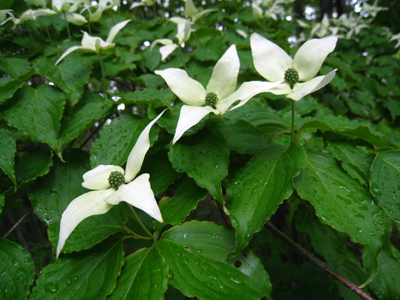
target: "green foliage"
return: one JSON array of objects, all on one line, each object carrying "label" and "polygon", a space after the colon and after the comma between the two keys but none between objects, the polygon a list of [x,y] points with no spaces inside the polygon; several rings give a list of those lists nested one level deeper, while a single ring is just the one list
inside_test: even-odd
[{"label": "green foliage", "polygon": [[[311,14],[299,25],[298,7],[289,1],[278,1],[271,7],[260,1],[217,1],[193,1],[199,12],[209,9],[201,18],[185,15],[185,1],[143,1],[143,5],[130,9],[132,1],[117,1],[107,8],[93,2],[74,11],[87,21],[99,8],[104,10],[100,19],[79,25],[64,20],[64,13],[36,16],[42,1],[8,0],[0,3],[0,21],[0,201],[0,298],[5,300],[24,299],[222,299],[360,299],[353,292],[318,269],[264,228],[264,223],[272,224],[287,235],[287,244],[293,240],[325,262],[327,266],[377,299],[391,300],[400,298],[400,125],[400,60],[396,0],[380,0],[378,5],[392,7],[377,13],[365,13],[363,5],[376,1],[362,1],[361,10],[349,5],[347,18],[355,23],[350,27],[332,15],[327,27]],[[325,60],[318,75],[337,69],[335,77],[329,84],[294,103],[279,91],[286,82],[269,92],[258,92],[244,105],[220,115],[211,113],[189,128],[175,144],[171,143],[181,121],[190,122],[198,116],[194,113],[185,119],[185,106],[199,95],[187,87],[185,104],[174,88],[186,88],[187,81],[174,82],[173,88],[153,71],[179,68],[206,88],[216,64],[234,43],[240,62],[236,89],[250,82],[266,82],[254,65],[250,35],[257,33],[278,45],[293,57],[307,39],[331,35],[336,32],[338,37],[335,49]],[[140,151],[130,158],[141,166],[138,176],[148,174],[151,187],[164,222],[126,203],[116,205],[105,214],[94,215],[81,221],[68,237],[59,257],[55,256],[63,213],[76,198],[89,192],[82,185],[89,171],[105,165],[124,166],[145,127],[163,111],[163,115],[152,128],[142,164]],[[139,207],[146,207],[148,199],[143,182],[135,191]],[[130,19],[107,46],[103,45],[112,26]],[[82,48],[84,33],[104,40],[95,42]],[[319,11],[319,1],[305,1],[304,5]],[[161,61],[163,51],[174,42],[177,46]],[[233,74],[219,73],[219,82],[226,83]],[[192,18],[192,22],[174,23],[171,17]],[[69,48],[75,51],[55,63]],[[51,1],[44,1],[45,8],[54,10]],[[257,5],[263,18],[257,17]],[[30,8],[34,14],[23,15]]]}]

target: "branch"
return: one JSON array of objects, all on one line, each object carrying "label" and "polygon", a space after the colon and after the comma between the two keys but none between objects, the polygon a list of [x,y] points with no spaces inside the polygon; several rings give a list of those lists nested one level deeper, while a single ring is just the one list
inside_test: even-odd
[{"label": "branch", "polygon": [[309,252],[280,231],[269,222],[266,222],[265,226],[273,233],[294,249],[298,251],[307,259],[314,264],[320,269],[335,279],[348,288],[357,295],[361,298],[367,300],[375,300],[356,285],[338,273],[331,269],[322,261]]}]

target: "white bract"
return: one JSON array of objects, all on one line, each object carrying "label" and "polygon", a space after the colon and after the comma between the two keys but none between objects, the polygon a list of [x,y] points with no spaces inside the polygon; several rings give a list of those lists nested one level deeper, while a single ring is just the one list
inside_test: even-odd
[{"label": "white bract", "polygon": [[56,12],[58,13],[63,12],[73,12],[77,10],[80,5],[82,1],[80,0],[52,0],[52,9]]},{"label": "white bract", "polygon": [[158,50],[162,56],[163,61],[178,47],[183,43],[187,41],[190,37],[190,33],[192,32],[191,25],[191,20],[178,17],[174,17],[169,20],[177,24],[177,33],[175,36],[178,40],[178,44],[174,43],[171,39],[158,39],[152,42],[150,49],[152,50],[156,44],[160,44],[164,45]]},{"label": "white bract", "polygon": [[54,15],[55,13],[53,10],[44,8],[45,9],[39,9],[35,10],[29,9],[22,13],[20,17],[21,18],[15,18],[7,9],[6,13],[11,16],[4,21],[0,24],[2,25],[11,20],[15,23],[13,29],[17,25],[29,20],[36,20],[37,17],[42,16]]},{"label": "white bract", "polygon": [[216,11],[216,9],[207,9],[202,11],[198,11],[194,4],[192,0],[186,0],[184,12],[185,16],[185,18],[191,18],[193,23],[194,23],[205,14],[209,12]]},{"label": "white bract", "polygon": [[234,102],[240,100],[240,103],[230,110],[237,108],[245,104],[251,98],[257,94],[268,91],[279,83],[259,82],[244,82],[237,91],[236,88],[237,80],[240,64],[235,45],[232,45],[215,65],[211,78],[206,88],[203,87],[201,83],[189,77],[185,70],[174,68],[154,71],[156,74],[162,76],[173,93],[175,93],[180,100],[186,104],[182,106],[175,134],[173,140],[173,144],[190,128],[198,123],[205,116],[210,113],[218,115],[223,114],[229,109]]},{"label": "white bract", "polygon": [[[163,222],[162,216],[151,188],[149,180],[150,176],[146,173],[136,177],[141,168],[145,156],[150,146],[149,134],[152,126],[161,117],[162,113],[149,123],[140,135],[128,158],[125,170],[119,166],[109,165],[101,165],[83,175],[84,182],[81,184],[86,188],[92,190],[76,198],[71,202],[63,213],[61,219],[59,237],[56,254],[58,258],[66,240],[79,223],[90,216],[104,214],[110,210],[113,206],[118,204],[123,201],[143,211],[153,218],[160,222]],[[122,177],[119,187],[111,187],[110,180],[116,173],[110,174],[117,171],[117,175]]]},{"label": "white bract", "polygon": [[141,0],[141,2],[134,2],[130,7],[130,9],[132,9],[136,7],[143,6],[149,6],[153,5],[158,1],[154,0]]},{"label": "white bract", "polygon": [[112,41],[121,29],[124,28],[127,23],[132,20],[127,20],[122,22],[121,22],[112,27],[106,40],[107,41],[103,41],[100,37],[94,37],[90,36],[87,32],[83,32],[84,34],[82,41],[82,46],[75,46],[71,47],[65,51],[55,64],[56,65],[66,56],[72,52],[79,49],[93,51],[97,53],[102,49],[107,49],[115,47],[115,45]]},{"label": "white bract", "polygon": [[312,39],[303,44],[293,59],[281,48],[277,45],[258,34],[253,33],[250,39],[254,65],[259,74],[269,81],[276,82],[280,81],[283,82],[269,92],[279,95],[283,94],[296,101],[301,99],[305,96],[320,89],[326,85],[334,78],[336,70],[332,71],[326,75],[314,77],[319,71],[327,55],[333,51],[336,45],[337,37],[333,36],[320,39]]}]

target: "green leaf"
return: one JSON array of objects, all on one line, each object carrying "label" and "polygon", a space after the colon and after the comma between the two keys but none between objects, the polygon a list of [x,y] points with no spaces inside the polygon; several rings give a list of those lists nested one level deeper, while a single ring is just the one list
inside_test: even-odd
[{"label": "green leaf", "polygon": [[182,175],[173,169],[171,164],[168,158],[167,150],[161,150],[150,155],[146,157],[146,158],[141,169],[141,173],[150,173],[150,179],[151,187],[155,195],[158,195],[163,192],[166,191],[170,184],[171,184]]},{"label": "green leaf", "polygon": [[60,122],[63,112],[65,104],[65,95],[58,90],[47,85],[40,85],[36,90],[30,87],[26,86],[22,88],[15,93],[13,98],[6,103],[5,119],[16,128],[22,131],[27,135],[36,141],[46,143],[57,152],[58,148],[57,142],[60,126]]},{"label": "green leaf", "polygon": [[235,249],[234,233],[224,227],[208,222],[191,221],[172,228],[164,233],[161,239],[157,244],[157,248],[165,259],[169,270],[170,285],[180,290],[185,296],[216,300],[235,299],[242,300],[259,299],[265,295],[270,297],[272,288],[267,274],[258,258],[250,251],[246,257],[242,256],[228,260],[227,255]]},{"label": "green leaf", "polygon": [[158,250],[154,248],[143,248],[128,256],[125,260],[121,275],[118,279],[117,286],[112,295],[107,299],[114,300],[121,300],[125,299],[134,300],[164,300],[164,294],[168,287],[168,268],[163,257],[160,255]]},{"label": "green leaf", "polygon": [[147,88],[143,90],[137,90],[133,92],[126,93],[122,93],[118,94],[120,96],[124,98],[122,103],[129,104],[143,105],[147,106],[153,103],[160,103],[161,105],[170,107],[174,100],[176,96],[169,90],[163,90],[151,89]]},{"label": "green leaf", "polygon": [[25,75],[31,72],[30,64],[28,60],[29,59],[15,58],[4,58],[0,60],[0,68],[13,78],[17,78]]},{"label": "green leaf", "polygon": [[69,97],[68,102],[71,107],[75,106],[80,99],[83,93],[85,84],[88,83],[91,71],[91,66],[84,60],[82,60],[79,56],[71,55],[55,67],[55,63],[58,57],[49,58],[43,57],[37,60],[35,66],[39,74],[48,78],[48,80],[54,83],[63,90],[64,90]]},{"label": "green leaf", "polygon": [[50,171],[50,167],[53,165],[52,154],[51,152],[35,152],[30,156],[25,159],[22,159],[15,168],[16,176],[17,181],[19,185],[26,184],[35,180],[39,177],[46,175]]},{"label": "green leaf", "polygon": [[97,122],[107,116],[112,108],[113,104],[111,100],[107,100],[103,98],[99,95],[94,93],[85,93],[81,100],[70,115],[66,116],[62,119],[61,124],[60,137],[58,141],[58,147],[61,151],[72,141]]},{"label": "green leaf", "polygon": [[0,194],[0,215],[2,212],[2,210],[5,203],[5,198],[3,194]]},{"label": "green leaf", "polygon": [[309,96],[302,99],[300,100],[302,101],[296,101],[295,104],[295,112],[303,116],[304,115],[310,114],[312,112],[318,109],[319,107],[318,103],[313,97]]},{"label": "green leaf", "polygon": [[[147,118],[141,119],[134,115],[128,114],[115,119],[114,119],[110,125],[105,125],[100,132],[100,136],[92,145],[90,156],[90,159],[92,168],[102,164],[105,165],[121,165],[125,163],[140,134],[149,122]],[[152,129],[153,135],[150,134],[150,138],[154,137],[155,129]]]},{"label": "green leaf", "polygon": [[400,225],[400,150],[387,151],[389,152],[378,153],[371,167],[370,191],[377,200],[378,204],[394,222]]},{"label": "green leaf", "polygon": [[5,102],[14,95],[14,93],[24,85],[24,83],[18,80],[10,78],[0,78],[0,104],[1,104]]},{"label": "green leaf", "polygon": [[[193,179],[186,177],[180,184],[176,189],[173,198],[164,198],[160,201],[159,206],[164,220],[164,224],[168,224],[175,225],[181,224],[186,218],[192,210],[196,208],[198,202],[206,198],[207,196],[207,191],[197,186]],[[160,225],[159,227],[164,225],[160,223],[156,223]]]},{"label": "green leaf", "polygon": [[219,133],[205,130],[193,136],[182,138],[178,143],[171,147],[168,154],[171,162],[175,170],[179,172],[186,172],[188,176],[194,179],[199,186],[207,189],[212,197],[223,204],[221,181],[228,173],[229,157],[229,151],[228,146],[225,140]]},{"label": "green leaf", "polygon": [[222,37],[219,37],[213,36],[213,38],[207,42],[200,43],[198,47],[196,48],[195,55],[196,59],[200,60],[201,61],[215,61],[215,62],[219,60],[223,54],[225,49],[224,40]]},{"label": "green leaf", "polygon": [[13,137],[10,132],[4,129],[0,129],[0,167],[3,171],[13,182],[15,186],[17,185],[14,168],[14,158],[16,151],[16,143]]},{"label": "green leaf", "polygon": [[370,174],[370,168],[374,158],[374,155],[369,152],[363,147],[358,147],[346,142],[329,142],[329,146],[325,149],[332,154],[333,157],[342,162],[342,166],[349,175],[354,178],[360,181],[360,183],[364,185],[369,178]]},{"label": "green leaf", "polygon": [[400,103],[396,100],[391,100],[386,102],[382,105],[385,107],[389,110],[392,120],[393,122],[400,114]]},{"label": "green leaf", "polygon": [[229,122],[229,124],[220,124],[219,128],[218,128],[225,137],[230,149],[241,154],[254,154],[260,151],[266,147],[269,142],[267,138],[261,133],[261,131],[248,122],[240,119],[235,122]]},{"label": "green leaf", "polygon": [[54,263],[47,266],[42,270],[29,300],[78,299],[105,299],[107,295],[111,294],[116,285],[116,279],[123,264],[123,245],[120,237],[112,237],[97,246],[91,250],[63,257]]},{"label": "green leaf", "polygon": [[232,224],[236,229],[236,236],[237,248],[235,253],[238,253],[246,247],[252,238],[253,234],[261,230],[264,224],[277,209],[280,204],[292,194],[293,190],[293,178],[299,174],[300,167],[307,165],[305,150],[300,146],[296,144],[292,144],[289,148],[276,145],[270,145],[261,153],[253,157],[235,176],[227,188],[227,195],[229,202],[229,212],[231,216]]},{"label": "green leaf", "polygon": [[372,129],[367,125],[359,123],[357,120],[349,120],[339,116],[328,115],[317,120],[312,118],[305,118],[300,122],[298,131],[301,132],[305,130],[313,130],[317,129],[323,131],[329,131],[348,136],[355,138],[359,138],[364,140],[378,147],[387,146],[382,135]]},{"label": "green leaf", "polygon": [[371,196],[365,188],[357,181],[349,176],[337,166],[335,160],[327,154],[323,152],[317,153],[308,153],[308,164],[306,168],[302,168],[299,176],[293,181],[300,197],[309,201],[315,207],[316,213],[322,223],[327,224],[339,231],[348,233],[353,242],[370,245],[374,252],[378,253],[384,232],[384,218],[381,210],[375,205]]},{"label": "green leaf", "polygon": [[[88,169],[88,159],[86,153],[78,150],[70,152],[66,152],[65,163],[56,160],[51,172],[46,176],[37,180],[29,195],[36,214],[42,222],[48,225],[48,233],[49,239],[55,248],[58,242],[61,215],[71,201],[88,191],[81,186],[83,181],[82,176]],[[64,254],[74,251],[79,251],[90,248],[112,235],[118,232],[128,233],[128,230],[124,224],[127,220],[123,207],[115,207],[106,214],[102,215],[91,216],[80,223],[67,240],[63,250]]]},{"label": "green leaf", "polygon": [[34,268],[34,263],[29,252],[19,245],[8,240],[0,238],[0,264],[1,268],[0,281],[0,298],[6,300],[21,300],[26,299],[27,295],[30,293],[29,288],[34,282],[35,275]]}]

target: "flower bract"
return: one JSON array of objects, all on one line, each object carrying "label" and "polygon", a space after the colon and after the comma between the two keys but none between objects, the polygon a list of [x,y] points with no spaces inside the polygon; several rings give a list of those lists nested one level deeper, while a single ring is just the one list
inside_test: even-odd
[{"label": "flower bract", "polygon": [[[319,71],[327,55],[333,51],[336,45],[337,37],[333,36],[320,39],[312,39],[303,44],[297,52],[293,59],[279,46],[256,33],[253,33],[250,40],[254,64],[257,72],[267,80],[275,82],[286,80],[269,91],[278,95],[283,95],[296,101],[301,99],[305,96],[320,89],[326,85],[334,78],[336,70],[332,71],[326,75],[314,77]],[[288,82],[284,75],[294,75],[295,71],[298,75],[297,80]],[[293,80],[293,76],[288,76]],[[287,72],[290,69],[294,71]]]},{"label": "flower bract", "polygon": [[132,20],[128,20],[121,22],[112,27],[106,40],[106,42],[99,37],[92,37],[87,33],[83,31],[84,35],[82,39],[82,46],[75,46],[71,47],[65,51],[55,64],[56,65],[65,57],[72,52],[79,49],[93,51],[97,53],[102,49],[107,49],[115,47],[115,44],[112,42],[116,35],[127,23]]},{"label": "flower bract", "polygon": [[[140,135],[127,160],[126,166],[125,170],[119,166],[109,165],[100,165],[83,175],[83,187],[92,190],[76,198],[71,202],[63,213],[61,219],[59,237],[56,254],[58,258],[66,240],[79,223],[90,216],[104,214],[110,210],[113,206],[119,204],[122,200],[143,211],[153,218],[160,222],[164,222],[150,185],[149,178],[149,174],[145,173],[136,177],[140,170],[145,156],[150,146],[149,134],[152,126],[161,116],[163,112],[147,125]],[[114,184],[117,183],[118,187]]]},{"label": "flower bract", "polygon": [[156,74],[162,76],[173,93],[177,95],[180,100],[186,104],[182,106],[175,134],[173,140],[173,144],[190,128],[198,123],[205,116],[210,113],[218,115],[223,114],[231,107],[233,103],[239,100],[241,102],[230,110],[240,107],[243,105],[251,98],[257,94],[268,91],[280,83],[260,82],[244,82],[237,91],[236,88],[237,80],[240,64],[235,45],[232,45],[221,58],[214,67],[212,75],[205,89],[201,83],[189,77],[185,70],[174,68],[154,71]]}]

